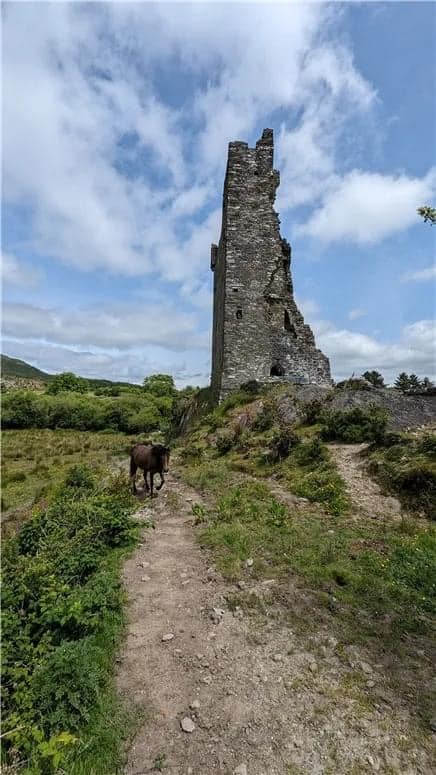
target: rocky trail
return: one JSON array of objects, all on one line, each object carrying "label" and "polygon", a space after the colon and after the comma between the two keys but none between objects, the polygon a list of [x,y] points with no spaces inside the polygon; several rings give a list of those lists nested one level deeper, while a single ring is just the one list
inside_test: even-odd
[{"label": "rocky trail", "polygon": [[[407,707],[387,688],[382,665],[372,661],[370,655],[352,645],[339,648],[328,618],[317,613],[316,604],[295,581],[278,590],[275,580],[255,581],[247,564],[244,582],[226,583],[211,566],[211,560],[198,543],[192,512],[192,503],[202,503],[199,494],[171,475],[155,501],[143,501],[137,516],[147,522],[152,517],[156,529],[145,529],[143,540],[124,567],[124,583],[129,598],[127,635],[119,659],[117,682],[121,695],[134,705],[141,721],[127,756],[125,775],[140,775],[161,771],[170,775],[269,775],[379,773],[409,775],[433,773],[429,736],[423,746],[421,733]],[[315,627],[304,627],[304,616],[315,619]],[[249,596],[252,607],[243,605]]]}]

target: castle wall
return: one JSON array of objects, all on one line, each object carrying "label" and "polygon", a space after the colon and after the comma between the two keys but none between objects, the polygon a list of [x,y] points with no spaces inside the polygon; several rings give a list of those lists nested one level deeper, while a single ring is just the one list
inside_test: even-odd
[{"label": "castle wall", "polygon": [[214,312],[212,368],[212,391],[217,401],[246,381],[254,379],[262,383],[281,381],[301,381],[324,385],[330,384],[329,360],[316,348],[312,331],[306,324],[294,301],[290,268],[290,245],[280,237],[280,222],[273,206],[276,190],[279,184],[279,173],[273,169],[273,141],[272,130],[265,131],[253,150],[241,142],[230,143],[226,176],[224,185],[222,230],[218,246],[212,246],[211,264],[214,272]]}]

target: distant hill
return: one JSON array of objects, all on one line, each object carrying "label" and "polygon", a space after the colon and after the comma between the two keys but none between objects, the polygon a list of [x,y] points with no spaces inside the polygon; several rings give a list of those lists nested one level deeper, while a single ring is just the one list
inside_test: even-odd
[{"label": "distant hill", "polygon": [[[6,355],[0,354],[1,372],[2,378],[18,378],[30,380],[38,380],[42,382],[48,382],[55,376],[42,371],[19,359],[13,358]],[[114,381],[103,379],[86,378],[92,388],[119,387],[137,387],[139,386],[132,383],[120,381]]]},{"label": "distant hill", "polygon": [[43,382],[49,382],[52,376],[21,360],[1,354],[0,356],[1,370],[2,377],[17,377],[32,380],[39,380]]}]

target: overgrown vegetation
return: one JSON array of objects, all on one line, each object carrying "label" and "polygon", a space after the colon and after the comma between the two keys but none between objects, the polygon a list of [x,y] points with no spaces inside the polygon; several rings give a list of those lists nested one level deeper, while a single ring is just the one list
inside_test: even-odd
[{"label": "overgrown vegetation", "polygon": [[[239,578],[247,559],[253,559],[252,573],[258,576],[283,576],[292,571],[302,577],[329,602],[332,595],[353,609],[368,612],[368,626],[378,632],[387,627],[393,633],[416,632],[427,633],[431,630],[436,579],[436,531],[431,525],[424,527],[407,518],[399,523],[350,518],[347,492],[323,439],[351,442],[371,442],[370,458],[379,478],[391,479],[388,489],[398,492],[402,489],[408,504],[429,514],[435,502],[435,436],[411,437],[386,432],[386,413],[376,406],[331,412],[317,399],[305,404],[302,426],[285,426],[280,418],[272,391],[262,397],[262,404],[242,409],[236,394],[199,422],[182,445],[183,475],[188,482],[202,491],[213,502],[208,514],[202,514],[201,522],[206,522],[201,541],[213,550],[222,571],[230,578]],[[261,482],[260,478],[279,480],[280,487],[306,499],[294,509],[275,497],[269,484]],[[249,422],[241,430],[240,417],[249,417]]]},{"label": "overgrown vegetation", "polygon": [[365,408],[357,407],[347,411],[322,411],[321,416],[322,427],[321,434],[323,439],[331,441],[343,441],[349,443],[357,443],[369,441],[374,442],[380,441],[384,435],[387,423],[388,415],[384,410],[375,405],[371,405]]},{"label": "overgrown vegetation", "polygon": [[158,397],[148,393],[140,395],[131,395],[127,394],[111,398],[73,392],[61,392],[55,395],[42,394],[28,390],[7,392],[2,398],[2,416],[3,428],[8,429],[43,428],[68,428],[79,430],[99,431],[105,429],[127,433],[135,433],[150,432],[154,430],[164,430],[170,425],[172,413],[172,399],[165,396]]},{"label": "overgrown vegetation", "polygon": [[2,495],[3,533],[12,531],[17,523],[29,517],[34,504],[44,504],[64,478],[68,469],[72,464],[87,463],[96,477],[102,479],[108,476],[107,467],[122,459],[126,459],[134,439],[124,434],[103,432],[97,433],[67,430],[43,430],[6,431],[2,432]]},{"label": "overgrown vegetation", "polygon": [[412,534],[405,533],[402,525],[385,525],[374,522],[354,522],[338,516],[327,518],[310,509],[296,511],[279,502],[272,494],[267,485],[259,482],[246,482],[235,487],[218,499],[209,516],[208,524],[202,532],[201,541],[214,550],[220,569],[228,578],[236,579],[240,577],[247,559],[253,559],[252,573],[258,577],[283,576],[291,571],[305,578],[313,588],[355,607],[372,613],[374,630],[385,626],[388,612],[391,631],[411,631],[427,632],[431,624],[430,616],[436,614],[436,579],[434,573],[436,565],[436,530],[432,528],[415,528]]},{"label": "overgrown vegetation", "polygon": [[369,453],[369,470],[380,482],[385,490],[398,496],[406,508],[419,512],[436,521],[436,436],[428,434],[418,437],[403,434],[387,438],[385,444],[373,447]]},{"label": "overgrown vegetation", "polygon": [[3,552],[3,735],[7,762],[21,765],[25,773],[54,773],[61,770],[71,773],[114,773],[119,765],[120,741],[123,733],[120,712],[112,685],[113,663],[122,624],[122,592],[120,582],[120,559],[134,545],[137,528],[131,518],[134,502],[129,497],[125,479],[114,479],[104,488],[98,486],[90,470],[82,466],[72,469],[50,504],[36,513],[6,545]]}]

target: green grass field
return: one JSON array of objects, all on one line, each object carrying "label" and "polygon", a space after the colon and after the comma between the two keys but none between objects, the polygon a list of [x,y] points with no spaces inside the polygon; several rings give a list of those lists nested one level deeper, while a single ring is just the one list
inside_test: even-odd
[{"label": "green grass field", "polygon": [[2,499],[3,531],[7,534],[13,531],[16,525],[30,516],[32,508],[38,503],[43,502],[60,484],[68,468],[75,464],[87,464],[97,475],[106,476],[108,469],[115,469],[127,463],[129,450],[137,438],[120,433],[91,432],[68,430],[32,430],[2,431]]}]

